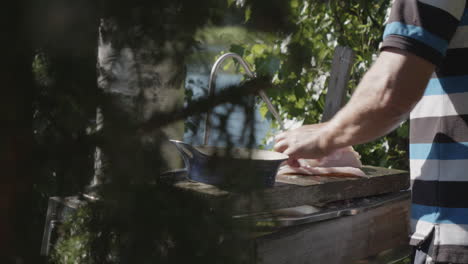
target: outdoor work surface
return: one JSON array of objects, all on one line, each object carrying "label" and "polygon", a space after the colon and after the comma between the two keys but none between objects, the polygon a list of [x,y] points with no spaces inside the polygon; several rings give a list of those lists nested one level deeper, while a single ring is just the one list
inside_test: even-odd
[{"label": "outdoor work surface", "polygon": [[274,187],[246,193],[234,193],[211,185],[187,180],[183,171],[166,176],[179,178],[173,183],[176,188],[189,192],[200,198],[211,202],[214,207],[229,204],[233,209],[233,215],[240,220],[252,221],[259,231],[255,237],[256,253],[261,263],[270,264],[305,263],[347,264],[352,263],[386,263],[405,256],[408,252],[409,218],[410,191],[407,190],[409,186],[409,173],[404,171],[368,166],[362,168],[368,177],[364,178],[309,176],[279,176]]},{"label": "outdoor work surface", "polygon": [[228,200],[233,203],[233,213],[239,213],[260,212],[266,210],[278,209],[306,205],[312,205],[323,204],[336,201],[396,192],[409,188],[409,172],[370,166],[363,166],[362,169],[368,177],[364,178],[310,176],[283,176],[278,178],[274,187],[259,190],[247,193],[236,193],[221,189],[215,186],[193,181],[186,179],[183,171],[167,175],[167,177],[178,177],[174,185],[178,189],[192,192],[196,195],[209,200],[216,204],[224,202]]}]

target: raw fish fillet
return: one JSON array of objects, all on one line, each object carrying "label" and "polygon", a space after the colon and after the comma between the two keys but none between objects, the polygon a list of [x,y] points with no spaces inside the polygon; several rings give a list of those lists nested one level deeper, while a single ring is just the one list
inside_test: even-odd
[{"label": "raw fish fillet", "polygon": [[360,155],[351,147],[348,147],[340,149],[325,157],[320,159],[300,159],[299,161],[300,167],[292,167],[287,165],[281,166],[277,174],[282,175],[326,176],[333,177],[366,177],[365,173],[361,170],[362,164],[360,160]]}]

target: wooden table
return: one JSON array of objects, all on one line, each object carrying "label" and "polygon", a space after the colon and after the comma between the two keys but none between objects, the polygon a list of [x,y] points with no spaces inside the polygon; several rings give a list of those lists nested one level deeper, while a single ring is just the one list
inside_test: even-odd
[{"label": "wooden table", "polygon": [[[197,197],[211,202],[212,206],[220,206],[224,203],[229,203],[233,209],[233,214],[239,217],[251,217],[258,221],[275,223],[269,232],[259,233],[255,238],[257,255],[261,263],[274,264],[299,263],[321,263],[334,264],[369,263],[361,260],[395,248],[407,248],[409,229],[409,211],[410,197],[408,172],[369,166],[362,168],[369,178],[351,178],[310,176],[306,177],[280,177],[274,187],[249,193],[234,193],[207,184],[195,182],[185,179],[183,173],[179,175],[180,179],[175,182],[174,186],[182,191],[191,192]],[[274,217],[275,211],[293,210],[305,207],[314,210],[306,212],[295,211],[293,217]],[[303,220],[313,218],[308,222]]]},{"label": "wooden table", "polygon": [[364,166],[363,170],[369,178],[329,177],[310,176],[304,177],[299,176],[278,178],[274,188],[269,188],[247,193],[238,193],[226,191],[214,186],[185,179],[183,171],[166,177],[179,177],[180,180],[175,182],[175,186],[183,191],[188,191],[203,199],[207,199],[213,203],[224,202],[229,199],[233,204],[233,214],[258,212],[268,210],[292,207],[306,204],[313,205],[317,205],[336,201],[396,192],[408,189],[409,185],[409,172],[370,166]]}]

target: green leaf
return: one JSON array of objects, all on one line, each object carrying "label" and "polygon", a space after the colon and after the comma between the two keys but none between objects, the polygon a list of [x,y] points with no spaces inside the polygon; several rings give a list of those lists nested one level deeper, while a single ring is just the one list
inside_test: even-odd
[{"label": "green leaf", "polygon": [[398,136],[402,138],[408,138],[409,136],[409,131],[408,126],[406,121],[405,123],[396,130]]},{"label": "green leaf", "polygon": [[261,44],[257,44],[253,45],[251,50],[253,54],[254,55],[259,56],[257,55],[262,55],[264,52],[266,48],[265,45]]},{"label": "green leaf", "polygon": [[251,17],[252,11],[250,7],[247,7],[245,11],[245,22],[248,22],[249,21]]},{"label": "green leaf", "polygon": [[278,70],[280,66],[280,59],[274,56],[269,56],[265,58],[257,58],[255,62],[257,73],[260,77],[265,75],[269,76],[273,76]]},{"label": "green leaf", "polygon": [[232,52],[233,52],[240,55],[240,56],[244,56],[245,49],[244,46],[235,44],[232,44],[229,51]]},{"label": "green leaf", "polygon": [[297,0],[291,0],[291,1],[290,5],[292,9],[297,9],[299,6],[299,1]]},{"label": "green leaf", "polygon": [[259,109],[261,116],[266,117],[266,116],[268,112],[268,107],[267,109],[266,104],[262,103],[262,104]]}]

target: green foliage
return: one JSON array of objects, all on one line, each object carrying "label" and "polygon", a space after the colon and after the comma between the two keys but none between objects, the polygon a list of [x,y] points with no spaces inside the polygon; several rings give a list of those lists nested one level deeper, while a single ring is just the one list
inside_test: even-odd
[{"label": "green foliage", "polygon": [[[231,51],[241,53],[251,65],[255,65],[255,69],[258,74],[270,76],[277,89],[271,89],[267,92],[278,107],[283,118],[304,120],[304,124],[316,123],[320,121],[323,110],[327,84],[334,50],[337,45],[350,47],[355,51],[356,57],[348,86],[348,96],[353,92],[362,77],[372,63],[378,51],[378,46],[382,38],[385,18],[390,2],[386,0],[366,1],[359,0],[343,1],[290,0],[289,5],[291,12],[290,20],[296,25],[290,31],[279,34],[271,41],[231,45]],[[371,143],[361,145],[356,147],[361,154],[364,164],[408,169],[407,150],[408,126],[405,124],[389,135]],[[264,105],[262,113],[268,114]]]},{"label": "green foliage", "polygon": [[91,210],[88,208],[80,208],[72,217],[68,217],[61,228],[63,232],[67,234],[66,239],[59,239],[52,252],[50,259],[52,263],[74,264],[77,263],[90,263],[89,259],[90,255],[88,250],[92,234],[87,228],[91,217]]},{"label": "green foliage", "polygon": [[63,234],[54,248],[51,260],[54,264],[70,264],[79,263],[94,264],[117,263],[226,263],[230,264],[239,263],[254,263],[250,242],[244,236],[248,232],[246,223],[233,222],[229,211],[231,207],[228,202],[214,209],[200,199],[196,199],[190,194],[177,191],[163,184],[153,185],[146,184],[128,186],[124,192],[116,191],[114,186],[105,186],[106,200],[91,202],[78,209],[75,213],[71,215],[61,228]]}]

